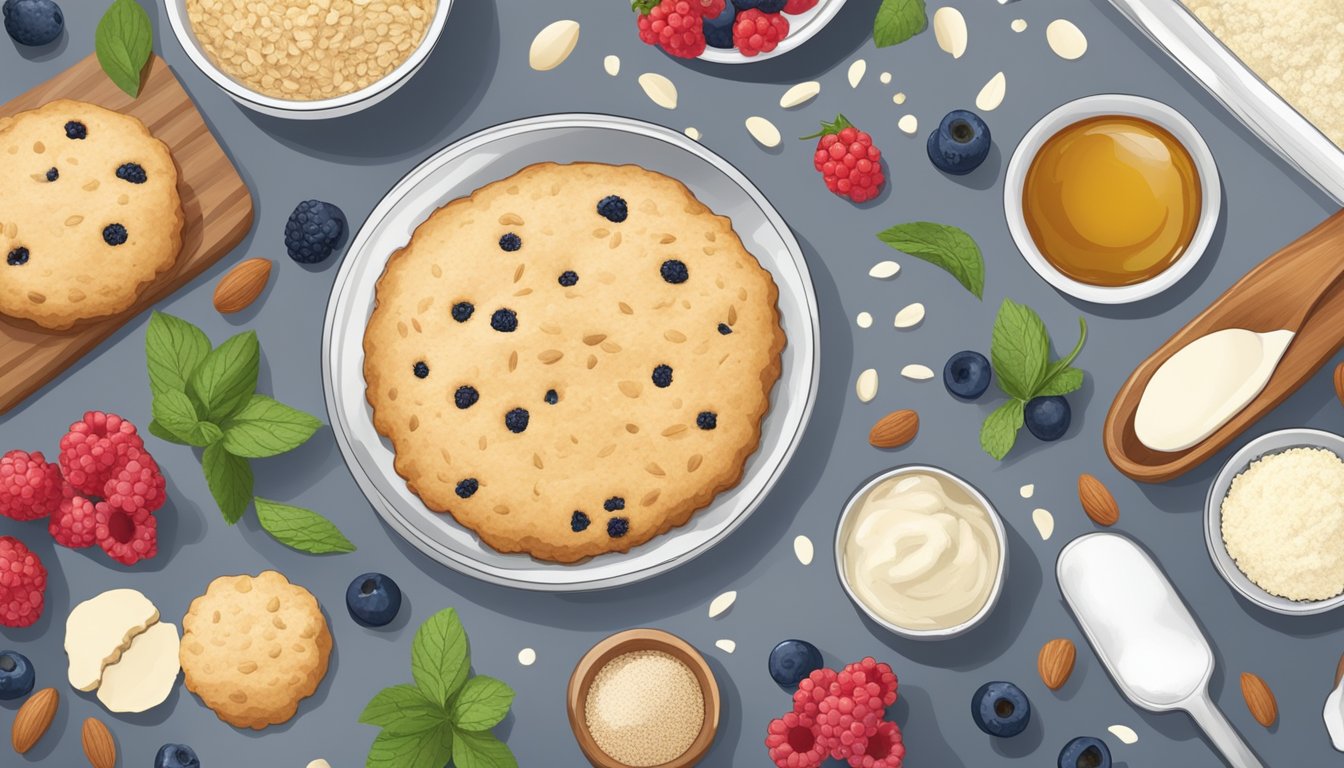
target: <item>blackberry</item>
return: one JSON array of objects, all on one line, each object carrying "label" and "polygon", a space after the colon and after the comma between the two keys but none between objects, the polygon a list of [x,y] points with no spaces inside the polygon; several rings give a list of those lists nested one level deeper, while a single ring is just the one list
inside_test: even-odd
[{"label": "blackberry", "polygon": [[598,202],[597,207],[598,214],[610,221],[616,223],[620,223],[624,221],[628,218],[628,207],[626,201],[618,196],[612,195],[604,198]]},{"label": "blackberry", "polygon": [[413,366],[413,372],[416,377],[422,379],[427,378],[429,374],[429,367],[422,361],[417,361]]},{"label": "blackberry", "polygon": [[518,325],[517,315],[512,309],[502,308],[494,312],[491,319],[491,324],[492,328],[500,332],[509,333],[513,332],[517,329]]},{"label": "blackberry", "polygon": [[628,519],[619,517],[613,517],[608,521],[607,528],[608,537],[616,539],[624,537],[629,532],[629,524]]},{"label": "blackberry", "polygon": [[87,128],[83,123],[76,121],[69,121],[64,126],[65,133],[68,139],[75,140],[83,140],[87,138]]},{"label": "blackberry", "polygon": [[45,177],[48,182],[53,182],[59,179],[59,171],[56,167],[52,167],[46,172]]},{"label": "blackberry", "polygon": [[140,165],[136,163],[125,163],[117,168],[115,174],[118,179],[137,185],[146,183],[147,179],[147,175],[145,169]]},{"label": "blackberry", "polygon": [[725,323],[718,323],[718,332],[722,335],[728,335],[734,333],[731,327]]},{"label": "blackberry", "polygon": [[455,392],[454,397],[454,401],[457,408],[465,410],[475,404],[479,399],[479,393],[474,387],[468,386],[461,386]]},{"label": "blackberry", "polygon": [[522,239],[516,234],[511,232],[503,235],[499,241],[499,247],[506,252],[514,252],[519,250],[522,246]]},{"label": "blackberry", "polygon": [[699,413],[696,420],[697,426],[702,430],[712,430],[716,428],[717,424],[717,415],[713,412],[705,411]]},{"label": "blackberry", "polygon": [[300,264],[315,264],[324,261],[331,256],[345,233],[346,219],[341,209],[332,204],[317,200],[306,200],[296,206],[286,224],[284,234],[285,243],[289,257]]},{"label": "blackberry", "polygon": [[664,280],[671,284],[680,284],[686,282],[689,276],[688,270],[685,264],[678,260],[667,260],[661,265],[660,272]]},{"label": "blackberry", "polygon": [[652,376],[652,380],[655,386],[659,388],[665,388],[671,385],[672,381],[672,368],[664,364],[660,364],[653,369]]},{"label": "blackberry", "polygon": [[476,493],[479,487],[479,482],[474,478],[468,478],[460,481],[456,486],[455,491],[458,496],[463,499],[468,499]]},{"label": "blackberry", "polygon": [[524,432],[528,426],[530,418],[529,412],[525,409],[521,408],[515,408],[506,413],[505,418],[505,426],[512,432],[516,434]]},{"label": "blackberry", "polygon": [[568,287],[576,285],[579,279],[579,278],[576,272],[567,270],[559,275],[558,282],[561,286]]},{"label": "blackberry", "polygon": [[10,251],[7,256],[7,264],[10,266],[21,266],[28,262],[30,254],[29,250],[25,247],[19,247]]},{"label": "blackberry", "polygon": [[604,510],[609,512],[622,511],[625,507],[625,501],[623,497],[611,497],[604,502]]},{"label": "blackberry", "polygon": [[451,315],[454,320],[460,323],[465,322],[471,317],[474,312],[474,305],[468,302],[459,302],[454,304],[451,310]]},{"label": "blackberry", "polygon": [[128,233],[126,229],[122,224],[115,223],[107,226],[103,229],[103,238],[106,243],[111,246],[118,246],[125,243],[128,238]]},{"label": "blackberry", "polygon": [[584,512],[575,510],[572,514],[571,521],[571,530],[575,533],[579,533],[584,531],[590,526],[590,519]]},{"label": "blackberry", "polygon": [[544,396],[544,400],[547,404],[554,405],[558,403],[558,395],[555,389],[549,389]]}]

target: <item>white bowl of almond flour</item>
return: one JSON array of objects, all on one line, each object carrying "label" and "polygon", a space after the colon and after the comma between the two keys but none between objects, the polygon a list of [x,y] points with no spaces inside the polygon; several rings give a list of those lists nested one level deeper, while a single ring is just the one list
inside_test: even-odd
[{"label": "white bowl of almond flour", "polygon": [[345,116],[369,108],[393,94],[419,70],[441,37],[453,0],[167,0],[169,22],[180,44],[197,68],[237,102],[253,110],[276,117],[311,120]]},{"label": "white bowl of almond flour", "polygon": [[1215,566],[1230,586],[1250,602],[1271,611],[1291,615],[1319,614],[1344,605],[1344,457],[1344,437],[1315,429],[1288,429],[1267,434],[1249,443],[1228,461],[1212,484],[1206,506],[1206,542]]}]

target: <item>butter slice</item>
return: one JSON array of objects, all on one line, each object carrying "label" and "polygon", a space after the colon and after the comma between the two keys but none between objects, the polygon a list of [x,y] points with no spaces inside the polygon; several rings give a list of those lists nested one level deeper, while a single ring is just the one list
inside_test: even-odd
[{"label": "butter slice", "polygon": [[68,682],[77,690],[88,692],[98,688],[106,667],[117,662],[136,636],[158,621],[159,611],[141,592],[129,589],[114,589],[78,604],[71,612],[66,622],[65,650],[69,658]]},{"label": "butter slice", "polygon": [[105,668],[97,694],[99,701],[110,711],[116,713],[140,713],[162,704],[171,693],[180,670],[179,652],[180,640],[178,629],[174,624],[164,622],[155,624],[134,638],[130,646],[116,663]]}]

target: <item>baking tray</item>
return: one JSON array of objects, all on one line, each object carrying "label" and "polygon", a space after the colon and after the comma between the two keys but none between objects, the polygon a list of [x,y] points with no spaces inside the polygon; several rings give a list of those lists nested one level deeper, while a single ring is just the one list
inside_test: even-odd
[{"label": "baking tray", "polygon": [[[351,244],[335,281],[323,329],[323,380],[330,421],[345,460],[365,496],[390,527],[418,549],[444,565],[487,582],[539,591],[572,592],[618,587],[646,579],[687,562],[719,543],[757,509],[795,451],[813,407],[818,385],[818,311],[813,285],[800,247],[785,222],[756,187],[727,161],[677,131],[631,119],[595,114],[563,114],[526,119],[486,129],[436,153],[399,182],[375,208]],[[431,512],[394,471],[392,446],[375,431],[365,393],[362,339],[374,305],[375,285],[390,255],[408,242],[414,229],[439,207],[536,162],[634,163],[681,180],[709,208],[731,219],[746,248],[769,270],[778,286],[781,322],[788,341],[757,451],[748,460],[741,483],[719,495],[685,525],[626,553],[605,555],[572,565],[543,562],[522,554],[502,554],[487,546],[449,515]]]},{"label": "baking tray", "polygon": [[1254,73],[1178,0],[1110,0],[1112,4],[1183,67],[1261,140],[1339,204],[1344,205],[1344,152]]}]

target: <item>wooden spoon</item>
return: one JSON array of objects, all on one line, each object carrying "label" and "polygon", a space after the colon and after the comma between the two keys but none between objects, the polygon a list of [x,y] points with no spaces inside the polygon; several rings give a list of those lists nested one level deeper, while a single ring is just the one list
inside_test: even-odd
[{"label": "wooden spoon", "polygon": [[[1339,212],[1256,267],[1140,364],[1117,394],[1103,428],[1103,445],[1113,464],[1126,475],[1141,482],[1160,483],[1176,478],[1206,461],[1297,390],[1344,345],[1344,211]],[[1173,355],[1197,339],[1214,332],[1238,327],[1260,333],[1290,329],[1297,334],[1263,391],[1249,405],[1201,443],[1181,452],[1160,452],[1147,448],[1134,433],[1134,419],[1141,397],[1153,375]]]}]

